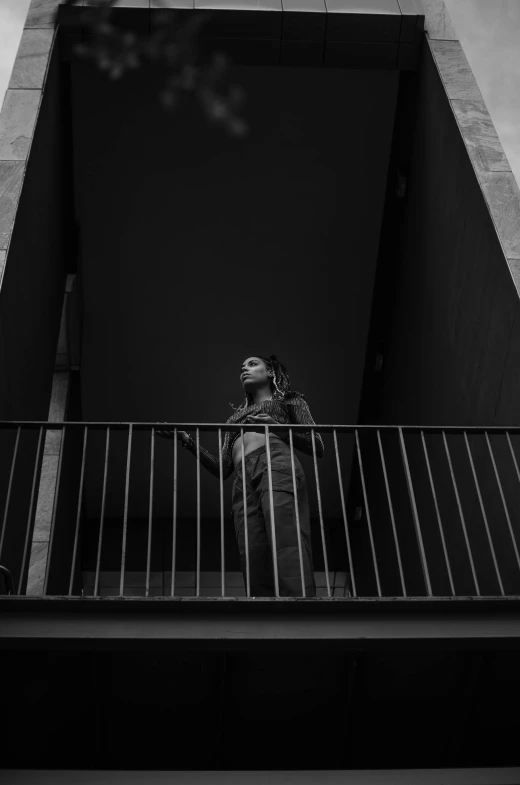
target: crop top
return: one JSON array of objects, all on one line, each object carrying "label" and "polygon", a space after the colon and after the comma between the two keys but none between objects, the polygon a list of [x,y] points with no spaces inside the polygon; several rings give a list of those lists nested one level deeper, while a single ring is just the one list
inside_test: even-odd
[{"label": "crop top", "polygon": [[[304,424],[315,425],[305,398],[301,393],[287,392],[283,399],[271,399],[236,410],[226,423],[238,424],[245,421],[248,416],[263,413],[270,415],[279,424]],[[234,469],[232,454],[232,449],[236,440],[240,435],[239,431],[224,432],[221,456],[224,480],[230,476]],[[305,453],[313,455],[311,432],[293,431],[293,446]],[[219,478],[220,474],[219,459],[199,444],[201,464],[213,474]],[[315,432],[316,457],[322,457],[324,450],[323,442],[319,433]],[[196,455],[196,445],[194,441],[188,449]],[[284,442],[289,443],[289,434],[279,436]]]}]

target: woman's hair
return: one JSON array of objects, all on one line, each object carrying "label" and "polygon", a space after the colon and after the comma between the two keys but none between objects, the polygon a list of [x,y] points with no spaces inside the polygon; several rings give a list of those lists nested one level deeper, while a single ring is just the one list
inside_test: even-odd
[{"label": "woman's hair", "polygon": [[[274,354],[267,357],[258,355],[258,358],[262,360],[265,364],[269,373],[273,373],[272,382],[274,388],[273,399],[282,400],[287,397],[301,396],[302,394],[290,389],[290,379],[285,366],[278,359]],[[250,397],[247,393],[241,404],[237,407],[230,403],[233,409],[237,411],[246,407],[251,404]]]}]

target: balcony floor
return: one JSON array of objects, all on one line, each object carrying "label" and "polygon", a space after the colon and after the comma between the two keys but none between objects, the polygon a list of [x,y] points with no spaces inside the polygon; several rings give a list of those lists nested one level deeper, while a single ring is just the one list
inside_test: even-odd
[{"label": "balcony floor", "polygon": [[443,648],[520,648],[520,597],[392,598],[298,598],[184,597],[166,598],[99,597],[95,598],[13,596],[0,599],[0,646],[9,648],[62,647],[116,648],[123,647],[209,648],[223,650],[291,647],[313,650],[367,650],[410,647]]}]

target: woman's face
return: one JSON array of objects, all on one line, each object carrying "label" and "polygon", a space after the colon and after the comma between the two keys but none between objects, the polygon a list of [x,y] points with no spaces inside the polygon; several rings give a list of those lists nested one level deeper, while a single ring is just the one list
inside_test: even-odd
[{"label": "woman's face", "polygon": [[242,363],[240,379],[243,387],[246,392],[251,389],[260,387],[269,384],[268,370],[264,362],[258,357],[250,357]]}]

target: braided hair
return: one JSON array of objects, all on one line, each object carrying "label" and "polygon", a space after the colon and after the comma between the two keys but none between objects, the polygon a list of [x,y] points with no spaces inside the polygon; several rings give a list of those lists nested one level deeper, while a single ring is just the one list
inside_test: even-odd
[{"label": "braided hair", "polygon": [[[299,396],[304,398],[304,395],[291,389],[289,376],[285,367],[277,357],[273,354],[268,357],[258,355],[258,358],[264,362],[268,371],[273,374],[272,379],[272,383],[274,388],[273,397],[274,400],[283,400],[287,398],[295,397]],[[241,404],[237,407],[230,403],[230,406],[236,411],[246,408],[251,404],[250,396],[246,393],[245,397]]]}]

